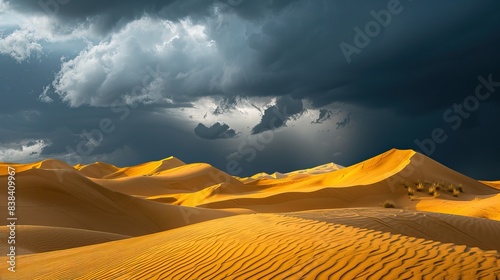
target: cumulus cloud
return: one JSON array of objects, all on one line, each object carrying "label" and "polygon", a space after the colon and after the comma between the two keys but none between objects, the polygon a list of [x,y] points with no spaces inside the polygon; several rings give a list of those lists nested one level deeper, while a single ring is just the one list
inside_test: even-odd
[{"label": "cumulus cloud", "polygon": [[298,117],[305,109],[302,100],[294,99],[288,96],[284,96],[277,99],[276,104],[267,108],[262,116],[260,123],[253,127],[252,134],[256,134],[271,130],[274,130],[279,128],[285,126],[287,121],[294,118]]},{"label": "cumulus cloud", "polygon": [[45,140],[31,140],[24,140],[19,143],[0,144],[0,162],[22,162],[24,163],[39,160],[42,150],[51,144]]},{"label": "cumulus cloud", "polygon": [[4,38],[0,38],[0,54],[9,55],[19,63],[29,58],[33,55],[38,57],[42,52],[43,48],[40,44],[36,42],[35,34],[27,29],[18,29]]},{"label": "cumulus cloud", "polygon": [[[370,11],[386,8],[387,1],[354,2],[339,4],[334,1],[279,0],[244,1],[234,6],[233,1],[170,0],[159,3],[153,0],[141,1],[72,1],[58,5],[57,12],[47,12],[36,0],[12,0],[10,8],[18,12],[54,18],[58,25],[70,29],[83,24],[88,28],[107,30],[99,42],[64,64],[53,84],[53,91],[71,106],[108,106],[121,95],[130,102],[159,103],[189,102],[199,96],[283,96],[289,94],[297,98],[309,99],[316,108],[336,102],[352,103],[368,107],[388,108],[404,114],[423,113],[445,107],[454,95],[466,96],[463,89],[471,86],[467,79],[480,73],[496,71],[497,59],[490,59],[491,63],[477,63],[494,56],[495,47],[500,43],[486,34],[498,30],[498,22],[484,20],[493,16],[498,3],[491,1],[483,5],[474,5],[467,1],[460,1],[444,15],[440,14],[442,3],[404,3],[404,17],[392,17],[394,22],[383,29],[384,36],[378,36],[348,65],[338,46],[342,41],[352,43],[355,25],[362,27],[372,19]],[[149,79],[146,86],[142,82],[148,75],[146,67],[155,68],[158,63],[164,75]],[[430,11],[445,19],[438,22],[420,22],[421,15]],[[477,18],[482,19],[463,33],[460,24]],[[411,71],[406,70],[408,65],[434,65],[430,68],[412,67]],[[468,56],[460,55],[474,49],[484,49]],[[435,81],[435,77],[444,72],[449,74]],[[20,59],[26,57],[27,52],[18,52]],[[42,98],[49,101],[50,89]],[[408,34],[413,34],[410,40],[402,39]],[[413,51],[421,55],[410,56]],[[434,52],[434,46],[442,46]],[[117,80],[126,81],[117,85]]]},{"label": "cumulus cloud", "polygon": [[[60,3],[49,11],[36,0],[12,0],[6,10],[8,18],[1,14],[0,24],[9,28],[5,33],[0,58],[0,94],[7,97],[0,104],[3,117],[12,120],[0,126],[0,142],[9,143],[26,139],[49,139],[53,145],[43,150],[44,157],[64,153],[66,145],[74,145],[75,134],[95,128],[101,118],[112,118],[118,130],[106,138],[85,160],[92,160],[93,155],[109,155],[119,147],[129,147],[137,154],[110,158],[122,164],[157,159],[159,153],[181,155],[189,161],[215,161],[223,168],[226,162],[214,160],[221,151],[234,152],[239,141],[205,141],[192,132],[198,122],[209,124],[220,123],[208,137],[226,137],[223,122],[232,124],[230,130],[255,133],[290,125],[274,135],[276,139],[244,171],[260,171],[284,166],[298,168],[296,159],[283,157],[291,150],[308,149],[307,157],[329,161],[334,151],[343,151],[342,159],[352,163],[394,146],[413,148],[414,139],[428,137],[432,128],[443,126],[442,113],[456,102],[462,102],[478,85],[477,75],[491,75],[496,83],[500,79],[498,50],[500,21],[495,13],[500,5],[498,1],[488,0],[478,4],[474,1],[456,0],[452,8],[441,2],[401,1],[404,8],[401,15],[394,15],[391,22],[358,54],[352,56],[352,63],[348,64],[338,45],[344,41],[353,45],[356,25],[362,29],[372,19],[371,10],[378,11],[387,7],[387,0],[369,1],[281,0],[237,1],[173,0],[45,1],[41,3]],[[455,139],[468,139],[465,130],[484,129],[484,136],[476,139],[498,139],[488,134],[498,125],[492,117],[497,115],[500,95],[492,95],[476,114],[463,122],[478,120],[461,132],[453,131]],[[452,163],[468,157],[453,150],[464,143],[454,141],[450,132],[450,140],[438,150],[445,151],[439,160],[453,157]],[[109,109],[114,103],[141,104],[122,121],[119,114]],[[357,124],[345,130],[353,121],[348,114],[334,119],[328,111],[316,110],[327,106],[353,112]],[[475,144],[483,153],[469,153],[488,157],[497,145]],[[41,115],[23,119],[20,110],[39,110]],[[391,133],[380,132],[382,128],[396,130],[407,129],[395,139]],[[304,106],[308,108],[310,119],[303,118],[290,124],[292,119],[300,117]],[[41,59],[32,63],[15,63],[41,55]],[[52,104],[39,102],[36,96],[50,84],[40,99]],[[489,165],[491,174],[497,174],[498,165]],[[69,133],[57,132],[58,127],[70,128]],[[167,108],[191,106],[185,111]],[[202,126],[198,131],[210,131],[211,127]],[[384,121],[379,121],[382,114],[390,114]],[[422,22],[423,15],[432,20]],[[289,111],[282,112],[284,102]],[[188,116],[196,121],[194,126]],[[377,141],[369,140],[378,135]]]},{"label": "cumulus cloud", "polygon": [[[117,100],[131,104],[136,102],[145,103],[175,103],[189,101],[198,96],[216,94],[220,91],[219,86],[223,71],[223,66],[220,61],[215,43],[208,38],[203,27],[186,20],[177,23],[145,17],[130,23],[121,31],[112,35],[110,39],[99,44],[88,48],[73,59],[63,63],[62,68],[51,86],[55,93],[72,107],[78,107],[82,105],[100,106],[112,106]],[[51,95],[46,91],[43,96]]]},{"label": "cumulus cloud", "polygon": [[204,124],[200,123],[198,125],[194,130],[195,133],[198,137],[209,140],[220,139],[224,139],[233,138],[237,137],[237,134],[235,130],[231,129],[230,128],[227,124],[222,124],[218,122],[216,123],[210,127],[205,126]]}]

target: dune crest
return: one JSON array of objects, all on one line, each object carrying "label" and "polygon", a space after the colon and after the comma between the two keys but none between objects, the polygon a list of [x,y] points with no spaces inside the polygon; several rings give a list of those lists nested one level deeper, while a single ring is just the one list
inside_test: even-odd
[{"label": "dune crest", "polygon": [[[349,279],[364,278],[411,279],[415,277],[433,279],[459,278],[468,279],[500,277],[500,241],[500,191],[498,182],[481,182],[453,170],[415,151],[394,149],[356,164],[344,167],[331,163],[312,168],[285,173],[260,173],[244,178],[234,177],[208,164],[202,163],[185,163],[173,157],[124,168],[101,162],[73,167],[54,159],[26,164],[0,164],[0,185],[7,186],[7,165],[16,167],[16,213],[19,218],[18,260],[20,265],[15,275],[7,273],[6,244],[0,245],[0,279],[304,279]],[[0,207],[6,207],[7,192],[1,192]],[[0,215],[0,223],[5,226],[7,215],[4,210]],[[7,238],[7,226],[0,229],[0,238]]]},{"label": "dune crest", "polygon": [[29,170],[33,169],[50,170],[76,170],[71,166],[62,161],[53,159],[48,159],[44,160],[38,162],[25,164],[11,163],[0,163],[0,176],[4,176],[8,175],[8,166],[15,168],[17,174]]},{"label": "dune crest", "polygon": [[113,165],[100,162],[82,166],[75,167],[87,176],[92,178],[103,179],[112,179],[128,177],[141,176],[150,176],[155,175],[163,171],[167,170],[184,165],[186,163],[172,156],[162,160],[145,163],[136,166],[126,167],[120,168]]}]

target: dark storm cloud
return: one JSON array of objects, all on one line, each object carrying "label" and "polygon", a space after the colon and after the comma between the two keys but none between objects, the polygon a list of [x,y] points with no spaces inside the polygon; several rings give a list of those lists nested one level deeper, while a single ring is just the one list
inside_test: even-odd
[{"label": "dark storm cloud", "polygon": [[[104,39],[83,52],[66,55],[64,66],[56,55],[19,63],[8,56],[0,55],[0,95],[0,116],[4,122],[0,126],[0,144],[7,148],[14,142],[44,139],[53,144],[43,149],[42,154],[47,157],[67,152],[68,145],[74,149],[85,137],[82,132],[97,129],[101,119],[110,118],[117,129],[112,133],[104,133],[102,140],[84,160],[124,151],[122,157],[109,158],[114,164],[131,164],[174,155],[188,162],[205,161],[224,169],[225,143],[240,140],[206,141],[201,138],[226,138],[237,133],[219,122],[215,127],[200,127],[196,137],[192,129],[200,120],[188,122],[157,111],[167,107],[189,107],[201,97],[207,96],[225,100],[214,112],[222,122],[228,112],[238,108],[237,97],[248,98],[250,105],[253,97],[276,97],[277,104],[262,111],[262,120],[251,130],[255,134],[285,126],[286,122],[304,112],[305,101],[310,101],[317,108],[333,105],[355,107],[356,123],[348,117],[337,122],[339,128],[349,125],[349,129],[335,130],[335,122],[331,122],[335,135],[323,140],[316,133],[307,136],[326,145],[337,136],[350,145],[342,146],[341,164],[351,164],[394,147],[420,149],[414,141],[430,138],[435,127],[442,127],[450,139],[434,148],[433,158],[476,178],[497,179],[499,150],[495,140],[499,138],[500,88],[480,103],[479,109],[462,118],[463,124],[455,130],[442,116],[451,109],[454,119],[461,114],[452,107],[475,95],[476,86],[485,85],[478,77],[500,83],[500,35],[499,1],[490,0],[478,2],[459,0],[452,3],[401,0],[390,19],[381,19],[391,0],[365,1],[306,0],[218,1],[188,0],[180,1],[82,1],[42,0],[42,3],[64,3],[46,10],[34,0],[10,1],[11,6],[26,15],[33,13],[47,14],[69,29],[83,23],[90,23]],[[307,146],[290,135],[277,137],[254,162],[244,164],[244,172],[287,171],[330,161],[329,155],[339,151],[339,147]],[[123,120],[109,108],[116,99],[127,103],[143,103]],[[47,94],[55,100],[50,104],[38,102],[38,96],[49,83],[60,91]],[[304,147],[310,153],[322,148],[322,154],[306,160],[289,152]],[[313,122],[327,126],[332,116],[325,108]],[[385,20],[376,35],[367,37],[365,26]],[[358,52],[345,56],[340,47],[341,42],[353,46]],[[355,41],[363,37],[368,38],[362,46]],[[189,23],[178,23],[187,16],[191,19]],[[173,20],[173,26],[161,19]],[[129,95],[138,86],[137,95]]]},{"label": "dark storm cloud", "polygon": [[61,22],[72,25],[77,25],[90,19],[95,25],[97,32],[104,34],[114,29],[119,28],[128,22],[147,14],[175,21],[189,16],[195,20],[211,15],[212,8],[216,6],[226,12],[233,12],[249,19],[259,18],[264,16],[270,11],[277,12],[296,0],[266,0],[258,1],[236,0],[155,0],[136,1],[130,0],[126,1],[110,0],[105,1],[91,0],[84,1],[78,0],[42,0],[38,1],[24,0],[18,0],[10,2],[10,7],[19,12],[39,14],[44,14],[57,19]]},{"label": "dark storm cloud", "polygon": [[218,139],[224,139],[233,138],[237,137],[237,134],[235,130],[231,129],[230,128],[227,124],[222,124],[218,122],[216,123],[210,127],[208,127],[200,123],[198,125],[194,130],[195,134],[199,137],[205,139],[211,140]]},{"label": "dark storm cloud", "polygon": [[320,109],[319,111],[319,115],[317,119],[311,122],[311,124],[320,124],[331,119],[334,115],[334,112],[328,109]]},{"label": "dark storm cloud", "polygon": [[[500,20],[495,14],[500,5],[496,0],[483,1],[480,6],[470,1],[455,1],[452,9],[446,3],[386,0],[370,1],[307,1],[303,0],[221,1],[188,0],[184,1],[71,1],[60,1],[55,16],[69,23],[97,15],[107,28],[118,23],[124,25],[146,13],[175,21],[188,16],[196,23],[206,26],[206,34],[216,42],[221,61],[210,61],[211,68],[203,64],[208,60],[200,55],[194,61],[186,60],[183,55],[175,57],[165,53],[161,58],[153,56],[146,45],[141,44],[137,53],[147,63],[138,63],[129,55],[138,43],[133,40],[124,40],[137,34],[124,34],[116,39],[126,48],[122,51],[110,45],[109,53],[118,52],[130,59],[129,63],[142,80],[144,75],[142,69],[156,61],[163,65],[193,64],[190,68],[196,68],[199,62],[204,74],[189,78],[191,84],[200,84],[199,88],[191,89],[178,81],[162,81],[166,84],[175,84],[171,91],[181,91],[190,96],[186,102],[198,96],[279,96],[291,94],[296,97],[310,100],[319,107],[335,102],[346,102],[374,108],[388,108],[402,114],[421,114],[446,107],[451,99],[465,98],[475,85],[477,76],[491,73],[497,78],[500,60],[496,52],[500,45],[500,37],[493,35],[500,27]],[[241,67],[238,73],[245,78],[232,77],[230,85],[220,87],[221,77],[230,75],[216,65],[229,64]],[[37,1],[20,0],[10,3],[18,11],[34,12],[43,10]],[[117,90],[132,90],[128,84],[118,87],[110,76],[107,87],[101,95],[111,94]],[[350,64],[339,47],[342,42],[357,48],[359,52],[349,56]],[[377,23],[377,19],[383,23],[372,37],[365,34],[367,23]],[[99,86],[98,79],[83,70],[82,74],[91,80],[86,86]],[[383,13],[391,3],[398,7],[387,21]],[[219,6],[224,17],[216,21],[211,7]],[[68,85],[61,94],[65,99],[64,91],[83,91],[82,87]],[[171,51],[180,53],[187,42],[181,38],[180,44]],[[171,77],[184,72],[175,68],[165,74]],[[355,45],[360,36],[368,40],[363,46]],[[112,77],[126,74],[111,68]],[[82,59],[99,58],[89,55],[81,55]],[[76,63],[67,65],[78,69],[82,66]],[[64,70],[59,77],[65,78],[68,73]],[[59,3],[54,0],[47,0],[41,3]],[[235,13],[240,19],[226,16]],[[104,97],[94,96],[98,101]],[[114,65],[105,65],[105,70]],[[80,96],[76,100],[86,100]]]},{"label": "dark storm cloud", "polygon": [[140,17],[145,13],[151,13],[155,14],[159,13],[163,10],[169,10],[168,15],[173,17],[175,14],[177,19],[190,15],[199,13],[201,15],[207,13],[207,7],[213,3],[210,1],[192,0],[182,1],[169,0],[163,1],[154,0],[138,1],[124,1],[112,0],[104,1],[90,0],[86,1],[74,0],[65,1],[53,0],[43,0],[39,1],[23,0],[11,1],[10,6],[17,11],[27,13],[44,14],[57,19],[64,24],[77,25],[90,19],[96,23],[98,32],[105,33],[130,21]]},{"label": "dark storm cloud", "polygon": [[261,121],[257,125],[252,128],[252,134],[256,134],[271,130],[274,130],[279,128],[285,126],[287,121],[299,115],[304,112],[304,108],[302,100],[294,99],[288,96],[284,96],[277,99],[276,104],[267,108],[263,113]]},{"label": "dark storm cloud", "polygon": [[337,127],[337,129],[346,127],[347,126],[351,123],[351,113],[347,113],[349,114],[342,120],[336,123]]},{"label": "dark storm cloud", "polygon": [[[131,30],[114,36],[115,42],[107,42],[99,48],[81,55],[62,70],[55,82],[60,96],[75,106],[86,104],[97,106],[107,105],[104,97],[120,91],[131,91],[134,85],[146,75],[144,68],[160,65],[164,74],[154,81],[164,87],[161,98],[180,98],[178,92],[182,92],[186,102],[202,96],[224,96],[231,99],[237,96],[279,96],[288,95],[312,101],[314,106],[320,107],[336,102],[351,103],[373,108],[388,108],[402,114],[422,114],[447,107],[450,99],[459,99],[467,96],[476,84],[478,75],[499,74],[497,66],[500,61],[496,52],[500,45],[500,36],[492,36],[500,26],[500,22],[495,13],[500,4],[490,0],[477,5],[469,1],[455,1],[453,9],[448,9],[446,3],[405,1],[398,1],[397,12],[381,26],[376,20],[395,0],[363,1],[245,1],[234,7],[217,2],[199,5],[198,1],[140,2],[124,2],[115,9],[108,9],[114,1],[103,5],[92,1],[87,8],[75,8],[84,5],[74,0],[64,6],[75,5],[73,13],[90,14],[125,14],[148,8],[159,14],[163,11],[169,11],[181,18],[189,15],[194,23],[205,26],[206,44],[213,40],[217,49],[198,52],[200,46],[187,39],[188,30],[181,32],[179,42],[156,55],[153,47],[160,44],[152,33],[148,38],[136,40],[144,27],[137,23]],[[102,65],[102,75],[94,75],[94,71],[87,71],[83,62],[104,57],[117,52],[137,74],[123,73],[121,63]],[[339,46],[342,42],[358,48],[359,52],[349,56],[352,62],[348,62]],[[378,24],[380,31],[371,37],[366,37],[365,27],[370,23]],[[75,83],[71,69],[77,70],[88,82]],[[218,20],[211,11],[203,14],[212,5],[222,5]],[[366,46],[358,47],[356,41],[360,36],[368,39]],[[201,71],[188,74],[179,64]],[[131,83],[117,83],[122,76],[130,76]],[[99,94],[92,94],[100,88],[104,91]],[[132,54],[143,57],[139,62]],[[230,17],[234,12],[241,17]],[[98,65],[89,69],[100,70]],[[169,31],[161,36],[171,36]],[[158,24],[151,20],[150,26]],[[91,93],[83,92],[86,87]]]}]

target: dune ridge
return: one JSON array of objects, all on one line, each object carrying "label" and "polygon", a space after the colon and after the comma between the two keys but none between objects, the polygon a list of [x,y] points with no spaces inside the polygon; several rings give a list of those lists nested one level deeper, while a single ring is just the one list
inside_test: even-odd
[{"label": "dune ridge", "polygon": [[[100,162],[72,167],[55,159],[26,164],[0,164],[0,185],[7,186],[7,165],[16,167],[16,213],[19,218],[18,272],[11,274],[6,269],[6,244],[0,245],[0,279],[297,279],[381,279],[444,279],[451,278],[474,279],[478,278],[493,279],[500,277],[500,240],[500,190],[495,182],[483,182],[470,178],[412,150],[391,150],[354,165],[343,167],[332,163],[287,173],[261,173],[245,178],[234,177],[208,164],[200,163],[185,163],[173,157],[129,167],[120,167]],[[6,191],[0,194],[0,207],[7,207]],[[7,214],[0,211],[0,225],[5,224]],[[7,238],[5,226],[0,232],[0,238]],[[440,187],[437,193],[427,193],[434,186]]]},{"label": "dune ridge", "polygon": [[487,185],[496,189],[499,189],[500,191],[500,181],[480,181],[484,184]]},{"label": "dune ridge", "polygon": [[134,166],[120,168],[110,164],[99,162],[87,165],[82,166],[80,165],[75,167],[87,176],[91,178],[104,179],[112,179],[128,177],[139,176],[151,176],[163,171],[167,170],[184,165],[186,163],[172,156],[165,159],[157,161],[149,162]]},{"label": "dune ridge", "polygon": [[[231,211],[226,211],[206,209],[195,209],[190,207],[170,205],[149,201],[110,190],[85,177],[77,171],[32,169],[16,174],[17,191],[16,189],[17,215],[22,218],[23,225],[34,225],[72,228],[98,231],[133,236],[153,233],[209,219],[232,215]],[[7,176],[0,176],[0,184],[7,187]],[[7,192],[1,192],[0,197],[1,201],[7,201]],[[3,224],[6,220],[7,213],[3,210],[0,215]]]}]

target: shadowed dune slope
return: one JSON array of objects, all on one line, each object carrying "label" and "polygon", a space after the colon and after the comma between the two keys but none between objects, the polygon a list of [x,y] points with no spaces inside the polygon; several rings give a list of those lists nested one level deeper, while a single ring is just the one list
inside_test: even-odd
[{"label": "shadowed dune slope", "polygon": [[[78,171],[30,169],[16,175],[16,215],[22,219],[22,225],[33,225],[74,228],[99,231],[134,236],[148,234],[207,220],[232,215],[231,212],[206,209],[197,209],[153,202],[112,191],[100,185],[81,175]],[[1,192],[0,197],[0,207],[5,210],[7,206],[7,192]],[[6,223],[7,213],[2,210],[0,217],[2,225]],[[0,176],[0,185],[7,186],[7,176]]]},{"label": "shadowed dune slope", "polygon": [[[78,229],[41,226],[31,226],[19,225],[16,229],[17,234],[16,239],[17,254],[20,255],[46,252],[66,249],[102,243],[129,238],[130,236],[101,232]],[[7,241],[8,231],[7,227],[0,227],[0,238]],[[3,241],[0,245],[0,252],[7,252],[7,243]]]},{"label": "shadowed dune slope", "polygon": [[[339,217],[339,213],[332,215],[325,211],[320,213],[254,214],[224,218],[150,235],[78,248],[19,257],[20,266],[14,276],[6,271],[6,257],[0,257],[0,276],[4,279],[236,279],[410,279],[418,278],[429,279],[445,279],[450,278],[471,279],[500,277],[500,256],[497,251],[487,251],[465,245],[459,245],[383,231],[387,226],[383,225],[377,230],[341,224],[333,221]],[[391,227],[399,227],[401,231],[415,231],[405,228],[408,224],[392,223]],[[451,230],[450,235],[466,236],[459,230]],[[426,227],[422,230],[430,230],[426,235],[430,237],[436,231]],[[441,222],[430,220],[428,227]]]}]

